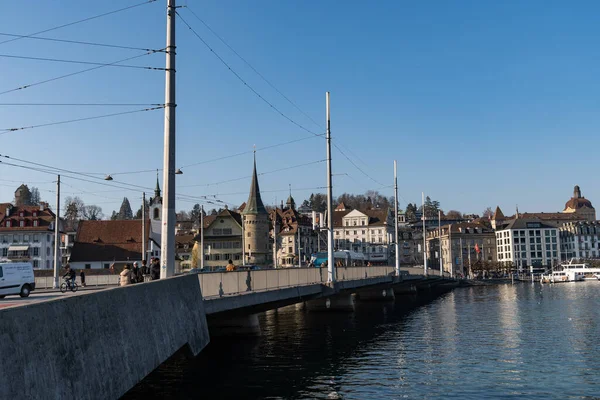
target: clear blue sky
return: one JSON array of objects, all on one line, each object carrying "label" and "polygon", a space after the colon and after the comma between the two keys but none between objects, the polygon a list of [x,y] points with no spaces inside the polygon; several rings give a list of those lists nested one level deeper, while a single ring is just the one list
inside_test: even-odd
[{"label": "clear blue sky", "polygon": [[[485,207],[500,205],[508,215],[518,203],[521,211],[560,211],[578,183],[585,197],[600,203],[600,187],[595,183],[599,118],[599,2],[521,1],[454,1],[450,2],[360,1],[178,1],[192,9],[273,84],[319,123],[318,127],[284,99],[229,50],[184,7],[178,12],[252,87],[291,118],[312,131],[324,132],[325,91],[331,91],[332,135],[336,144],[364,171],[383,185],[393,184],[393,159],[399,160],[399,187],[402,208],[408,202],[420,202],[421,191],[440,201],[443,209],[481,213]],[[236,206],[246,200],[250,178],[216,185],[200,186],[251,175],[252,152],[238,157],[233,154],[311,136],[273,111],[245,86],[178,19],[177,24],[177,167],[222,157],[226,159],[183,168],[185,174],[177,177],[178,192],[194,196],[213,195]],[[100,174],[162,168],[163,116],[161,110],[0,134],[1,154],[81,172]],[[0,96],[1,103],[164,103],[164,72],[109,67]],[[165,47],[165,0],[161,0],[127,11],[49,32],[40,36],[150,48]],[[137,3],[142,0],[115,0],[99,2],[26,0],[3,4],[0,33],[28,34]],[[0,45],[0,54],[106,62],[110,63],[142,52],[24,39]],[[297,201],[324,189],[300,189],[326,186],[324,163],[259,176],[264,203],[272,204],[286,198],[290,182]],[[19,127],[138,109],[143,107],[4,107],[0,106],[0,128]],[[0,57],[0,92],[83,69],[90,66],[4,58]],[[316,138],[256,153],[259,173],[325,159],[325,140]],[[127,191],[64,178],[64,195],[79,195],[87,204],[99,204],[108,216],[126,195],[137,210],[142,191]],[[16,187],[22,182],[40,188],[43,199],[55,204],[53,176],[0,164],[0,201],[11,201]],[[334,176],[334,195],[378,190],[392,196],[393,190],[371,181],[334,148],[333,165]],[[115,176],[115,180],[153,188],[155,172]],[[164,67],[164,54],[156,54],[127,62],[136,65]],[[177,209],[190,209],[194,201],[178,201]]]}]

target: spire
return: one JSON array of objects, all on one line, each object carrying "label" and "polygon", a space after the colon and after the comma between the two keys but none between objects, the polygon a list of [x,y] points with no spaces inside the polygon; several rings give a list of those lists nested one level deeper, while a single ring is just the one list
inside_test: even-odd
[{"label": "spire", "polygon": [[289,196],[287,200],[286,205],[288,209],[295,209],[295,202],[292,196],[291,191],[291,184],[289,184]]},{"label": "spire", "polygon": [[243,211],[243,214],[265,214],[267,213],[261,198],[260,193],[256,167],[256,158],[255,154],[256,150],[254,150],[254,166],[251,184],[249,196],[246,206]]},{"label": "spire", "polygon": [[519,217],[519,214],[518,205],[516,205],[516,219],[520,218]]},{"label": "spire", "polygon": [[155,191],[155,196],[156,198],[161,196],[161,192],[159,184],[159,173],[157,169],[157,177]]},{"label": "spire", "polygon": [[580,188],[577,184],[574,188],[574,193],[573,197],[577,199],[578,198],[582,198]]}]

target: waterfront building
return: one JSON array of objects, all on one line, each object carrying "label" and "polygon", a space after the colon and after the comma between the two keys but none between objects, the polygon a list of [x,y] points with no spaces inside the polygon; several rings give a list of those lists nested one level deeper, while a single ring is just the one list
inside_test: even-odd
[{"label": "waterfront building", "polygon": [[600,221],[587,222],[589,221],[568,222],[559,227],[560,239],[561,260],[566,261],[570,260],[571,258],[584,259],[596,258],[600,257]]},{"label": "waterfront building", "polygon": [[357,252],[363,253],[366,261],[372,264],[387,264],[391,262],[392,254],[390,246],[394,239],[394,216],[389,208],[381,209],[372,209],[356,210],[341,203],[335,208],[333,214],[334,236],[334,248],[337,250],[351,250]]},{"label": "waterfront building", "polygon": [[[280,267],[293,267],[298,266],[298,258],[300,253],[302,265],[306,264],[312,254],[318,251],[318,233],[313,228],[313,223],[312,219],[309,215],[301,213],[295,208],[295,202],[290,192],[286,205],[280,208],[276,208],[270,212],[271,232],[271,237],[273,238],[273,229],[277,229],[277,235],[275,235],[277,242],[277,265]],[[300,251],[297,247],[300,243]]]},{"label": "waterfront building", "polygon": [[[108,269],[113,262],[119,267],[137,261],[141,266],[142,254],[142,220],[83,220],[79,222],[74,244],[69,262],[74,269]],[[159,257],[160,242],[154,240],[151,233],[152,227],[149,221],[145,224],[146,251],[148,255]]]},{"label": "waterfront building", "polygon": [[496,244],[498,257],[498,261],[508,266],[512,266],[518,268],[520,272],[527,271],[529,266],[542,267],[540,266],[551,267],[560,262],[560,239],[557,226],[551,222],[542,220],[538,218],[519,218],[506,221],[496,227]]},{"label": "waterfront building", "polygon": [[261,198],[257,175],[256,162],[256,157],[254,157],[253,173],[248,200],[243,208],[242,215],[244,230],[244,254],[247,264],[254,265],[272,265],[273,257],[270,250],[269,230],[270,232],[269,220],[269,216]]},{"label": "waterfront building", "polygon": [[[0,260],[24,261],[32,263],[34,269],[54,269],[54,261],[55,215],[49,208],[47,203],[42,202],[39,206],[23,205],[16,206],[11,203],[0,203]],[[15,193],[15,199],[22,203],[21,195],[24,184]]]},{"label": "waterfront building", "polygon": [[175,269],[177,271],[185,271],[190,269],[196,267],[196,265],[192,265],[192,251],[194,247],[195,243],[194,239],[196,235],[192,234],[176,234],[175,237],[176,266]]},{"label": "waterfront building", "polygon": [[439,270],[440,264],[440,254],[443,270],[453,275],[461,275],[465,276],[469,274],[469,266],[481,261],[492,262],[497,261],[496,242],[496,235],[491,227],[480,222],[461,222],[463,223],[443,225],[441,228],[441,237],[439,229],[433,229],[427,232],[427,245],[428,267]]},{"label": "waterfront building", "polygon": [[572,213],[578,214],[588,221],[596,221],[596,215],[595,210],[590,201],[581,195],[580,187],[577,184],[574,188],[573,198],[566,202],[563,213],[573,214]]},{"label": "waterfront building", "polygon": [[[399,226],[399,232],[398,236],[399,238],[400,264],[406,266],[423,265],[423,254],[422,247],[423,241],[422,232],[414,230],[407,226]],[[394,262],[393,258],[390,262]]]},{"label": "waterfront building", "polygon": [[[199,247],[201,239],[200,235],[204,235],[204,266],[208,269],[214,269],[220,267],[225,267],[230,259],[238,266],[242,264],[242,214],[225,208],[216,215],[211,215],[204,217],[204,226],[199,235],[197,235],[194,239]],[[194,266],[199,268],[199,265]]]}]

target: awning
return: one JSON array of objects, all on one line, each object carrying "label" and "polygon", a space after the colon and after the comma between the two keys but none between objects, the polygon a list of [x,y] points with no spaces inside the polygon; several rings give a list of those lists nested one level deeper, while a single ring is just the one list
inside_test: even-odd
[{"label": "awning", "polygon": [[28,251],[29,247],[29,245],[21,245],[17,246],[13,245],[14,246],[9,246],[8,251]]}]

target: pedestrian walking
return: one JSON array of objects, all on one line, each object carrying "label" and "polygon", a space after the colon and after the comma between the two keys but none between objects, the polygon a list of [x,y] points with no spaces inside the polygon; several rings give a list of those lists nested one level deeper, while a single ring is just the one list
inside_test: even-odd
[{"label": "pedestrian walking", "polygon": [[132,284],[131,283],[131,278],[132,274],[131,272],[131,268],[129,264],[125,264],[123,271],[120,274],[120,286],[124,286]]},{"label": "pedestrian walking", "polygon": [[85,274],[83,268],[80,272],[81,286],[84,287],[86,286],[85,278]]},{"label": "pedestrian walking", "polygon": [[138,283],[138,276],[139,270],[138,263],[134,261],[133,266],[131,273],[131,283],[133,284]]},{"label": "pedestrian walking", "polygon": [[160,279],[160,262],[158,258],[155,258],[151,266],[151,278],[152,280],[156,280]]}]

